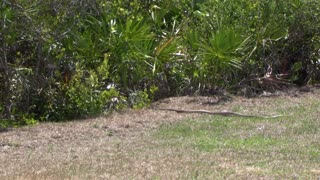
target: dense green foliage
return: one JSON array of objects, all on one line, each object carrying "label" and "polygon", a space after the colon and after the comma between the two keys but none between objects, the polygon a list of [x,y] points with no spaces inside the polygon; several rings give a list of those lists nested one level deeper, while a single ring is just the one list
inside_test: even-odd
[{"label": "dense green foliage", "polygon": [[[59,1],[18,0],[0,2],[0,118],[12,122],[32,123],[36,120],[60,120],[95,115],[108,110],[129,107],[142,108],[155,98],[194,92],[228,88],[253,78],[285,76],[286,80],[300,85],[319,81],[320,37],[319,33],[320,25],[320,2],[315,0],[291,0],[287,1],[267,0],[195,0],[191,1],[183,0],[133,1],[85,0],[81,1],[71,0]],[[250,82],[246,84],[262,89],[264,85],[255,85]]]}]

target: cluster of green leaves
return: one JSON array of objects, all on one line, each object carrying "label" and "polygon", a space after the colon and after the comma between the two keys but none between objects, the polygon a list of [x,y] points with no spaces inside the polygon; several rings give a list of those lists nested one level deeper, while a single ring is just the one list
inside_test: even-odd
[{"label": "cluster of green leaves", "polygon": [[249,1],[239,0],[196,0],[190,1],[184,0],[134,1],[125,0],[111,1],[77,1],[73,0],[59,1],[15,0],[17,1],[2,1],[0,5],[0,51],[1,55],[0,74],[0,118],[21,121],[28,119],[49,120],[60,120],[94,115],[115,108],[133,107],[140,108],[150,103],[153,99],[189,92],[228,87],[251,75],[263,76],[271,67],[275,73],[289,73],[292,81],[302,84],[319,79],[319,49],[320,3],[314,0],[266,1],[255,0]]}]

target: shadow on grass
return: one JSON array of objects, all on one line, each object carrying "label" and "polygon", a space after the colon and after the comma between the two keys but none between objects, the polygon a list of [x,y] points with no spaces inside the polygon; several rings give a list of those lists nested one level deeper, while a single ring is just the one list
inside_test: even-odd
[{"label": "shadow on grass", "polygon": [[0,133],[4,133],[12,130],[11,128],[0,128]]}]

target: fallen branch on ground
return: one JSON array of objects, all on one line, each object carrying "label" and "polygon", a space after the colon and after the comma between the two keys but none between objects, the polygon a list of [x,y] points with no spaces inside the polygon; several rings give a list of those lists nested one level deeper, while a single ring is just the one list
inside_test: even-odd
[{"label": "fallen branch on ground", "polygon": [[170,111],[174,111],[178,113],[195,113],[208,114],[213,115],[230,116],[238,116],[242,117],[257,118],[263,118],[267,119],[274,118],[283,117],[284,115],[265,116],[263,116],[249,115],[232,112],[224,112],[226,111],[220,112],[215,112],[204,110],[183,110],[179,109],[165,108],[156,108],[156,110]]}]

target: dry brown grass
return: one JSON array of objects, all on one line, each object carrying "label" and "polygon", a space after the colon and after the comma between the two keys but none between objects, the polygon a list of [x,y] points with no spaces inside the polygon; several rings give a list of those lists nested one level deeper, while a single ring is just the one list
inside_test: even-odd
[{"label": "dry brown grass", "polygon": [[[0,133],[0,179],[187,179],[259,179],[311,177],[315,178],[320,176],[319,161],[313,163],[289,156],[286,161],[284,157],[274,158],[279,155],[276,150],[266,154],[252,153],[251,150],[226,148],[218,151],[202,151],[196,148],[190,148],[190,144],[182,142],[178,139],[169,139],[155,137],[154,133],[158,132],[161,125],[165,124],[174,126],[178,122],[183,122],[187,119],[200,120],[203,116],[196,114],[185,114],[147,109],[133,110],[92,119],[62,123],[45,123],[33,126],[19,128]],[[320,90],[315,88],[311,92],[299,95],[285,95],[270,97],[251,98],[233,97],[233,101],[216,104],[217,98],[213,97],[184,97],[170,98],[153,104],[153,106],[169,108],[202,109],[217,111],[227,110],[250,114],[263,115],[281,114],[294,115],[303,120],[304,116],[294,112],[297,107],[312,105],[311,103],[320,100]],[[250,125],[250,131],[246,128],[233,131],[235,136],[246,137],[253,133],[265,133],[272,137],[277,137],[285,132],[290,134],[291,130],[283,122],[291,118],[283,118],[278,121],[274,119],[272,124],[265,121],[253,120]],[[305,141],[319,147],[320,133],[307,134],[300,137]],[[264,166],[254,166],[249,163],[256,163],[255,158],[263,158]],[[287,172],[278,172],[277,168],[281,165],[291,167]],[[320,115],[320,108],[314,107],[316,111],[311,116]],[[291,126],[303,127],[296,119]],[[255,154],[254,157],[246,157],[247,154]],[[222,117],[210,117],[217,120]],[[266,158],[270,154],[270,159]]]}]

